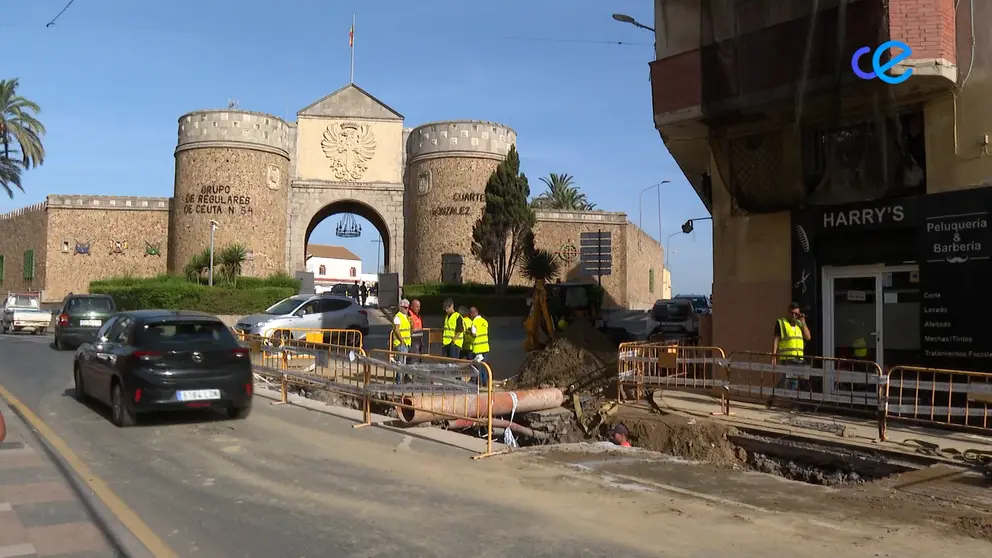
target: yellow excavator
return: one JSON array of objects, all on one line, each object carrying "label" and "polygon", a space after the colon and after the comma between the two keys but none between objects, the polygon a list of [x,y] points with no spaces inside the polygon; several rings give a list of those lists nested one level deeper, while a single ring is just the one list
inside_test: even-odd
[{"label": "yellow excavator", "polygon": [[564,329],[570,321],[576,318],[588,319],[598,328],[602,328],[601,311],[602,301],[601,288],[597,284],[576,282],[554,283],[547,283],[536,280],[529,314],[524,323],[525,335],[524,347],[527,352],[541,349],[546,344],[541,342],[541,333],[544,332],[549,341],[555,338],[556,332]]}]

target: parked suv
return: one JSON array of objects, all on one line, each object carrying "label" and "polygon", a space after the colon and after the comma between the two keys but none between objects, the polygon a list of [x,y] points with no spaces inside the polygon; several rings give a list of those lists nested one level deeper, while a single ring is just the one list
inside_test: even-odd
[{"label": "parked suv", "polygon": [[91,294],[70,294],[64,298],[59,308],[54,314],[54,346],[56,350],[74,348],[84,343],[92,342],[104,323],[117,312],[113,299],[109,295]]},{"label": "parked suv", "polygon": [[369,334],[369,323],[367,313],[353,298],[328,294],[313,294],[311,295],[297,295],[283,300],[273,305],[263,313],[243,317],[235,324],[235,329],[242,333],[267,337],[283,334],[279,331],[288,330],[293,338],[305,338],[306,330],[325,329],[351,329],[361,331],[363,338]]},{"label": "parked suv", "polygon": [[704,295],[687,294],[683,295],[679,294],[674,297],[676,299],[684,299],[690,301],[697,314],[702,315],[707,315],[712,313],[712,308],[710,298]]},{"label": "parked suv", "polygon": [[699,333],[699,318],[694,306],[688,298],[676,298],[667,300],[658,300],[654,305],[651,311],[651,318],[659,324],[652,333],[652,336],[660,335],[666,340],[673,340],[682,339],[690,341],[698,341]]}]

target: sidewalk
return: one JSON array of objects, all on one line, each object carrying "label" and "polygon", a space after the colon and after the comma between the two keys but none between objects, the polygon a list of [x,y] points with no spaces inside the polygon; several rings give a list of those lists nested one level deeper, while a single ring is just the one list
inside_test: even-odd
[{"label": "sidewalk", "polygon": [[[759,430],[780,434],[797,436],[877,450],[897,452],[910,455],[922,455],[960,462],[960,455],[968,449],[992,453],[992,437],[948,430],[927,429],[892,420],[888,421],[886,441],[878,441],[878,419],[851,417],[826,412],[794,411],[775,408],[768,409],[765,405],[731,401],[731,417],[720,414],[720,404],[718,398],[672,390],[655,391],[654,401],[659,407],[688,415],[710,418],[742,429]],[[927,450],[923,447],[931,443],[938,451]]]},{"label": "sidewalk", "polygon": [[6,404],[0,403],[0,407],[7,424],[6,441],[0,443],[0,558],[29,557],[97,558],[117,556],[99,528],[93,523],[89,512],[26,424]]}]

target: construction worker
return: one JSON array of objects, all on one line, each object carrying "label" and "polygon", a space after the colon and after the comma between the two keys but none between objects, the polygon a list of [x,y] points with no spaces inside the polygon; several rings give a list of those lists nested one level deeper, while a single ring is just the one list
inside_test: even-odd
[{"label": "construction worker", "polygon": [[[402,299],[399,304],[399,310],[394,317],[393,321],[392,350],[398,353],[409,353],[412,340],[412,325],[408,314],[410,309],[410,302],[406,299]],[[400,364],[406,364],[406,356],[404,355],[394,355],[396,361]],[[397,375],[397,382],[401,381],[399,375]]]},{"label": "construction worker", "polygon": [[[476,362],[484,362],[490,350],[489,335],[489,325],[487,320],[480,315],[477,307],[473,306],[469,309],[469,315],[471,319],[470,331],[472,342],[468,358]],[[487,370],[485,366],[478,366],[480,387],[485,388],[489,382]]]},{"label": "construction worker", "polygon": [[454,301],[449,298],[443,301],[442,305],[445,315],[442,332],[442,356],[456,359],[460,357],[461,350],[463,343],[463,336],[465,328],[462,316],[455,312]]},{"label": "construction worker", "polygon": [[423,354],[429,352],[426,348],[429,343],[429,339],[425,340],[421,315],[420,317],[421,303],[417,298],[411,301],[408,315],[410,319],[412,327],[412,335],[411,354]]},{"label": "construction worker", "polygon": [[622,424],[617,424],[610,430],[609,437],[613,442],[622,447],[633,447],[629,440],[630,433],[627,427]]},{"label": "construction worker", "polygon": [[[777,319],[775,327],[773,345],[773,363],[788,366],[801,366],[805,365],[804,354],[805,343],[812,338],[805,322],[806,318],[797,303],[793,302],[788,306],[788,317]],[[792,389],[799,389],[799,382],[795,380],[788,381],[787,376],[783,376],[779,383],[782,388],[788,386]]]},{"label": "construction worker", "polygon": [[463,327],[463,340],[461,349],[458,357],[464,360],[472,360],[472,352],[473,338],[471,330],[472,324],[472,319],[469,315],[469,311],[467,307],[461,306],[458,309],[458,314],[462,317]]}]

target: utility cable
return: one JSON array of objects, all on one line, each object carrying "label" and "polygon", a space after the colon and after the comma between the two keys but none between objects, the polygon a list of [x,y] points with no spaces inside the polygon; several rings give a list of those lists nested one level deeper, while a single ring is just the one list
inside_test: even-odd
[{"label": "utility cable", "polygon": [[49,28],[55,25],[56,21],[67,11],[69,7],[73,4],[74,0],[69,0],[66,4],[62,9],[51,21],[46,24],[46,28]]}]

